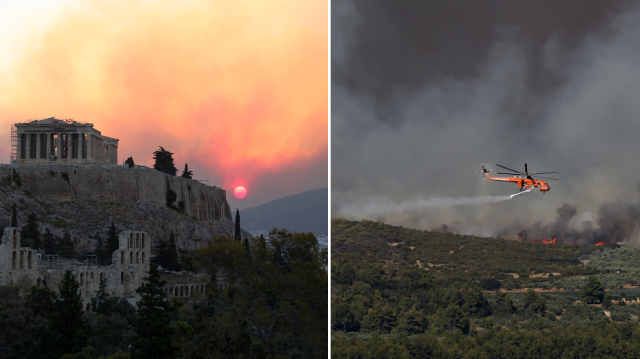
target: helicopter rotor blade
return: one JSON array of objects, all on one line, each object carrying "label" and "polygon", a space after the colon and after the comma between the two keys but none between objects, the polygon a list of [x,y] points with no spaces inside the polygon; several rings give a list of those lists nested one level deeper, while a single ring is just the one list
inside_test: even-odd
[{"label": "helicopter rotor blade", "polygon": [[535,177],[538,178],[540,178],[552,180],[557,180],[559,179],[545,177],[539,176]]},{"label": "helicopter rotor blade", "polygon": [[521,173],[504,173],[498,172],[497,174],[512,175],[524,175]]},{"label": "helicopter rotor blade", "polygon": [[527,163],[525,163],[525,173],[528,175]]},{"label": "helicopter rotor blade", "polygon": [[551,172],[548,172],[534,173],[530,175],[546,174],[558,173],[555,171]]},{"label": "helicopter rotor blade", "polygon": [[498,166],[511,171],[513,172],[520,173],[522,172],[518,171],[517,171],[506,167],[498,164],[496,165]]}]

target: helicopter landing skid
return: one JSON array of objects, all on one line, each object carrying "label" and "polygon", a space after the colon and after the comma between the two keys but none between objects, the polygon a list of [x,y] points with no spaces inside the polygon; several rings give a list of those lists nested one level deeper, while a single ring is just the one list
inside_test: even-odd
[{"label": "helicopter landing skid", "polygon": [[532,191],[533,189],[534,188],[530,188],[528,189],[515,194],[511,195],[510,196],[511,199],[515,197],[516,196],[524,194]]}]

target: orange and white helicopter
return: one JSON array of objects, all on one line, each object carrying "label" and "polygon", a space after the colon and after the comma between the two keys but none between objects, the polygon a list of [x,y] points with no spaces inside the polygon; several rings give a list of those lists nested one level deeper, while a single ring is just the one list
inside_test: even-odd
[{"label": "orange and white helicopter", "polygon": [[537,175],[544,174],[558,173],[554,172],[528,173],[527,165],[525,162],[525,171],[521,172],[496,164],[500,167],[513,172],[514,173],[496,173],[499,174],[509,175],[513,177],[491,177],[488,173],[491,171],[486,169],[482,164],[482,172],[485,179],[494,181],[511,182],[516,183],[519,193],[509,196],[512,198],[515,196],[530,192],[536,187],[544,194],[550,190],[550,185],[546,182],[537,180],[537,178],[541,178],[553,180],[557,180],[558,179],[539,176]]}]

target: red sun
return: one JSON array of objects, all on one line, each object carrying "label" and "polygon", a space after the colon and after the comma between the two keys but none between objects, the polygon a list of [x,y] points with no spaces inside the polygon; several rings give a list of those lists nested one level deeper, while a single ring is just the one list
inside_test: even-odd
[{"label": "red sun", "polygon": [[234,191],[235,196],[240,199],[245,197],[247,193],[247,190],[242,186],[238,186]]}]

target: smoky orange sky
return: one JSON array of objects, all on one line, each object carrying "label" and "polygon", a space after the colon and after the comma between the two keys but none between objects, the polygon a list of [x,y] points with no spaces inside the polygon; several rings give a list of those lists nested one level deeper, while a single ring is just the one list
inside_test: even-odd
[{"label": "smoky orange sky", "polygon": [[[328,14],[326,1],[233,1],[82,1],[62,3],[46,22],[21,27],[21,31],[12,35],[9,60],[0,61],[0,139],[1,162],[9,162],[9,130],[12,123],[55,116],[93,123],[104,135],[121,139],[118,152],[121,161],[131,155],[137,164],[153,165],[152,154],[160,145],[172,153],[180,175],[187,162],[195,177],[225,188],[232,208],[246,208],[288,195],[328,186]],[[240,184],[248,189],[248,196],[240,201],[233,196],[233,189]]]}]

